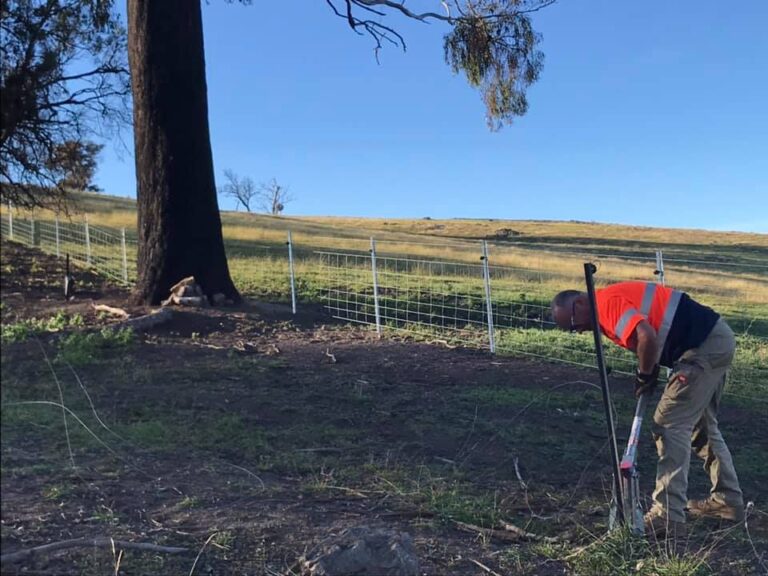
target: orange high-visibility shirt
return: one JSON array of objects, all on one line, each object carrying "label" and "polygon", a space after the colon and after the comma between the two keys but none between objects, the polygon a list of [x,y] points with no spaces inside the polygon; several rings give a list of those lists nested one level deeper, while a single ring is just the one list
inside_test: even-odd
[{"label": "orange high-visibility shirt", "polygon": [[629,340],[640,322],[645,319],[656,331],[659,342],[659,351],[663,348],[683,292],[651,282],[621,282],[595,291],[601,331],[615,343],[625,348],[629,348]]},{"label": "orange high-visibility shirt", "polygon": [[714,310],[697,302],[681,291],[666,287],[655,282],[620,282],[595,291],[600,325],[603,333],[616,344],[629,349],[629,341],[641,321],[646,320],[656,331],[659,350],[658,363],[672,368],[675,361],[687,350],[697,347],[705,340],[720,317]]}]

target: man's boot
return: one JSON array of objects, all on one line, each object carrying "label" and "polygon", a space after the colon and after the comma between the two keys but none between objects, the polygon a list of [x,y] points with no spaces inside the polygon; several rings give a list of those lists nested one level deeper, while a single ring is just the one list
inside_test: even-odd
[{"label": "man's boot", "polygon": [[687,534],[687,528],[685,523],[670,519],[666,514],[660,513],[652,509],[643,516],[646,537],[653,539],[672,539],[670,540],[684,539]]},{"label": "man's boot", "polygon": [[705,517],[716,518],[736,522],[742,522],[745,516],[744,507],[740,505],[738,506],[717,501],[710,497],[706,499],[688,501],[686,510],[689,515],[698,518]]}]

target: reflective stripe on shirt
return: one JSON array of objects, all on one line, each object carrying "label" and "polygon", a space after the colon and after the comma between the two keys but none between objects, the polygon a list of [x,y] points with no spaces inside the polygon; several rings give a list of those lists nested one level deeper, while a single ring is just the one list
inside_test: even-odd
[{"label": "reflective stripe on shirt", "polygon": [[669,331],[672,325],[680,300],[682,296],[682,292],[673,289],[668,302],[657,333],[658,351],[656,361],[657,364],[661,357]]}]

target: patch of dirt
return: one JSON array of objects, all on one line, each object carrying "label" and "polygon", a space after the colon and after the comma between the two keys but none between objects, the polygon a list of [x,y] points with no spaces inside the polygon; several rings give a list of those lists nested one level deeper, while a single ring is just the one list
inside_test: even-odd
[{"label": "patch of dirt", "polygon": [[[462,531],[453,520],[467,520],[489,527],[492,518],[501,518],[535,533],[557,537],[572,548],[604,532],[610,473],[596,373],[564,365],[506,357],[388,335],[381,339],[370,329],[337,324],[313,308],[294,317],[286,306],[247,302],[238,308],[175,310],[172,320],[140,335],[136,344],[110,359],[76,368],[77,380],[65,366],[42,362],[39,343],[30,341],[3,347],[3,398],[58,400],[50,371],[57,373],[64,396],[112,451],[82,433],[73,441],[72,467],[59,416],[31,424],[3,420],[2,553],[70,538],[102,536],[189,548],[189,553],[180,557],[127,551],[122,560],[121,574],[187,574],[199,551],[198,574],[297,574],[296,560],[334,532],[358,525],[390,528],[412,534],[424,574],[488,575],[476,561],[500,574],[568,574],[561,548],[548,555],[534,542],[511,543]],[[88,327],[113,322],[92,312],[91,300],[121,306],[128,293],[85,271],[75,273],[91,292],[66,303],[60,295],[61,262],[22,247],[4,242],[2,256],[3,323],[63,311],[82,314]],[[720,420],[731,447],[751,446],[750,451],[734,450],[739,465],[756,446],[765,445],[768,417],[761,410],[724,405]],[[24,573],[100,573],[115,571],[111,551],[69,550],[26,563]],[[709,558],[722,574],[759,574],[759,563],[743,531]],[[629,383],[615,382],[620,441],[626,436],[633,403]],[[744,471],[741,479],[746,495],[761,504],[767,495],[764,467]],[[644,433],[640,459],[644,494],[652,490],[655,456],[649,433]],[[689,550],[712,545],[719,524],[692,524]],[[768,515],[763,507],[753,515],[749,534],[760,547],[768,541]],[[707,479],[692,471],[691,495],[703,493]],[[82,387],[87,389],[105,431],[82,398]],[[58,342],[55,334],[42,339],[53,359]]]}]

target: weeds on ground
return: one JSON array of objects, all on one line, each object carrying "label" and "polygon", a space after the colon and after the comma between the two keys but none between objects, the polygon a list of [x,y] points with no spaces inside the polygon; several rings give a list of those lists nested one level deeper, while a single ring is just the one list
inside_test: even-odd
[{"label": "weeds on ground", "polygon": [[73,315],[69,315],[64,312],[60,311],[53,316],[47,319],[27,319],[11,324],[2,324],[2,344],[11,343],[22,342],[34,336],[45,333],[57,332],[69,328],[82,327],[84,324],[82,316],[78,314]]},{"label": "weeds on ground", "polygon": [[85,333],[73,333],[63,338],[60,342],[57,359],[68,363],[74,366],[88,364],[100,359],[117,349],[128,347],[134,342],[134,332],[127,328],[112,330],[106,328],[97,332]]},{"label": "weeds on ground", "polygon": [[566,558],[574,572],[582,576],[624,575],[643,576],[715,576],[707,561],[707,555],[705,551],[680,554],[670,551],[662,543],[654,547],[645,538],[636,536],[626,529],[611,531],[606,536],[595,541],[579,553],[573,554]]}]

